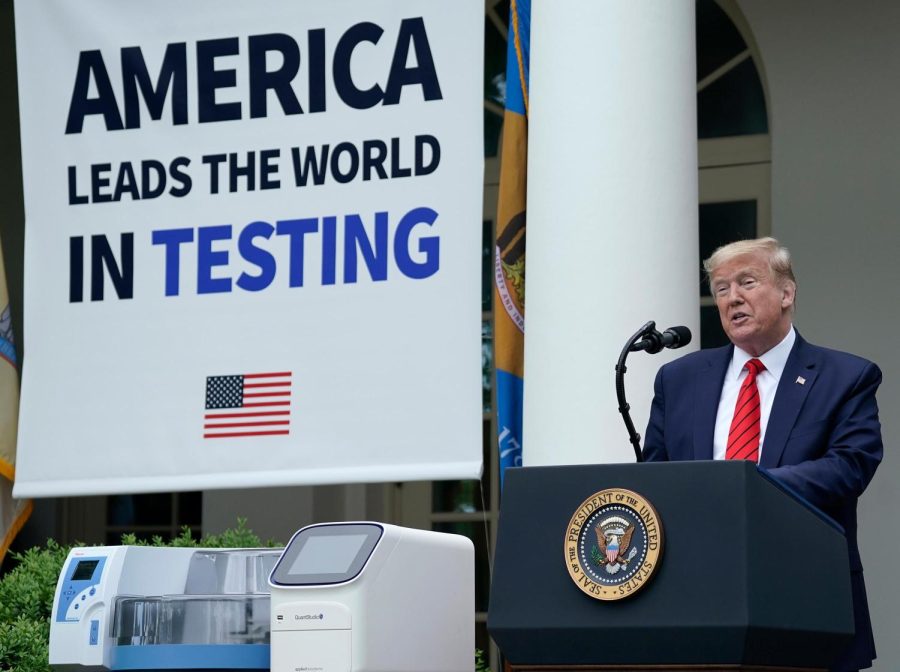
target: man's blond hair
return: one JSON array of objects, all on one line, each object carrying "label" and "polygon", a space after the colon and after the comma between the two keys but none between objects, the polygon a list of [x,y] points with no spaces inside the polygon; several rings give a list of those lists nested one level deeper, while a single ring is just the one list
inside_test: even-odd
[{"label": "man's blond hair", "polygon": [[792,268],[791,258],[789,250],[772,237],[765,237],[756,239],[736,241],[720,247],[714,251],[712,255],[702,263],[712,290],[712,275],[717,268],[737,257],[754,253],[761,252],[766,255],[770,269],[778,285],[783,287],[787,281],[792,283],[796,289],[796,280]]}]

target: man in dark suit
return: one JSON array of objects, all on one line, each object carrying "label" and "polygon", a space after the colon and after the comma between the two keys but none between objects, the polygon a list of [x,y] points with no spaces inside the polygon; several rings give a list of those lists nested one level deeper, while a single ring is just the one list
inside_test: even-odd
[{"label": "man in dark suit", "polygon": [[844,672],[870,667],[875,653],[857,540],[856,505],[882,458],[883,448],[875,393],[881,381],[881,370],[873,363],[856,356],[808,344],[794,329],[792,323],[796,285],[788,251],[772,238],[736,242],[718,249],[704,264],[725,332],[733,345],[692,353],[662,367],[656,376],[654,397],[643,452],[647,461],[722,459],[750,459],[843,525],[847,537],[856,628],[855,640],[832,669]]}]

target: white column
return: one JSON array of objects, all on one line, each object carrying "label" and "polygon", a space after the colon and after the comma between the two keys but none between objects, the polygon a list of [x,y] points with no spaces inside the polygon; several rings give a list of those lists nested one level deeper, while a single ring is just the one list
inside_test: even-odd
[{"label": "white column", "polygon": [[[647,320],[656,320],[659,329],[685,324],[699,341],[695,31],[694,0],[598,0],[589,2],[537,0],[532,6],[527,235],[525,377],[523,445],[525,466],[634,461],[633,451],[617,408],[614,381],[616,360],[627,338]],[[643,435],[649,413],[653,379],[658,366],[687,350],[657,354],[634,353],[629,357],[626,387],[637,431]]]}]

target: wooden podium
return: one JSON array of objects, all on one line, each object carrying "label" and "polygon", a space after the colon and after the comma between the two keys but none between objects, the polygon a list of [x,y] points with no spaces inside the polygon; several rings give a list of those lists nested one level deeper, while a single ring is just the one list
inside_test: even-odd
[{"label": "wooden podium", "polygon": [[[853,638],[853,615],[846,541],[841,527],[747,462],[692,462],[512,468],[505,475],[487,627],[505,657],[508,672],[702,672],[824,672]],[[573,578],[566,546],[574,515],[595,493],[619,488],[637,493],[654,507],[663,531],[661,552],[651,577],[629,596],[612,601],[593,599]],[[607,562],[594,544],[601,518],[587,516],[579,548],[589,564]]]}]

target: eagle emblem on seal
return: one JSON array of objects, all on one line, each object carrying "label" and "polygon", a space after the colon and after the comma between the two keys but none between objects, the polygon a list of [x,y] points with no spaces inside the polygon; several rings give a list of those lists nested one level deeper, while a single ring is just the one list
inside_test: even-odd
[{"label": "eagle emblem on seal", "polygon": [[642,589],[653,576],[659,564],[663,546],[663,530],[659,516],[652,504],[639,493],[620,488],[608,488],[595,493],[583,501],[575,511],[565,531],[564,554],[567,572],[577,588],[592,599],[614,601],[629,597]]},{"label": "eagle emblem on seal", "polygon": [[614,574],[627,566],[637,553],[638,548],[629,549],[635,526],[620,516],[612,516],[601,521],[594,529],[597,538],[598,552],[592,554],[594,561],[610,574]]}]

